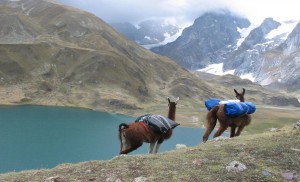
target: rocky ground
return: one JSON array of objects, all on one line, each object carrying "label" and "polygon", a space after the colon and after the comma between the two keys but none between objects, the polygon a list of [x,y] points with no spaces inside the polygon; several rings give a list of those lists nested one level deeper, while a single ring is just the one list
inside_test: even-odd
[{"label": "rocky ground", "polygon": [[15,104],[21,102],[22,99],[26,97],[25,96],[22,90],[19,86],[11,86],[9,87],[0,87],[0,98],[1,104]]}]

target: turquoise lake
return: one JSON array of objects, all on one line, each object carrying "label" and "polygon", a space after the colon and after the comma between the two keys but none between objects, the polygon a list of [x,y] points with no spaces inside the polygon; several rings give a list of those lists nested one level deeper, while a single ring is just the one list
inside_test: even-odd
[{"label": "turquoise lake", "polygon": [[[85,109],[62,107],[35,106],[27,105],[25,106],[0,106],[0,173],[32,169],[51,168],[62,163],[74,163],[93,160],[108,160],[118,155],[120,148],[120,144],[118,138],[118,125],[123,122],[128,123],[133,122],[135,118],[124,115],[100,112]],[[175,149],[175,144],[184,144],[188,146],[194,146],[201,143],[204,130],[203,128],[188,128],[180,126],[174,129],[174,133],[171,139],[165,141],[161,146],[159,152],[171,150]],[[144,143],[141,147],[129,155],[148,153],[148,144]]]}]

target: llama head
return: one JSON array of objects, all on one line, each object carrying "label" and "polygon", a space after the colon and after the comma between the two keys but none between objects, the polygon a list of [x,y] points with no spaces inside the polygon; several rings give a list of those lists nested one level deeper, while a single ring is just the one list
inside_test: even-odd
[{"label": "llama head", "polygon": [[242,102],[244,102],[244,98],[245,90],[244,87],[242,93],[237,92],[237,91],[235,88],[234,91],[236,94],[236,98]]},{"label": "llama head", "polygon": [[126,132],[129,127],[128,125],[122,123],[122,124],[119,125],[119,137],[121,144],[120,153],[121,153],[129,148],[130,145],[128,140],[127,139],[127,132]]},{"label": "llama head", "polygon": [[179,100],[179,97],[177,97],[177,99],[173,102],[171,101],[169,97],[167,99],[169,103],[169,106],[173,106],[171,105],[176,106]]},{"label": "llama head", "polygon": [[168,102],[169,111],[168,112],[168,118],[174,121],[175,121],[175,118],[176,106],[179,100],[179,96],[174,102],[169,99],[171,98],[167,98]]}]

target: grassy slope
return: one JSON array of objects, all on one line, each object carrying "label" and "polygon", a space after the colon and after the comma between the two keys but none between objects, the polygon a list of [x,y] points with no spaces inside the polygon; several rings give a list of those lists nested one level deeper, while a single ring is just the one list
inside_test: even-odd
[{"label": "grassy slope", "polygon": [[[150,181],[248,181],[285,181],[280,173],[289,172],[294,172],[299,175],[295,177],[294,181],[300,181],[300,152],[294,149],[300,149],[300,131],[292,130],[290,125],[277,132],[270,132],[254,135],[245,135],[233,139],[220,141],[210,141],[204,144],[194,147],[153,155],[120,156],[108,161],[92,161],[75,164],[63,164],[49,170],[43,170],[25,171],[17,173],[0,174],[0,181],[45,181],[46,178],[58,176],[65,181],[116,181],[118,178],[122,181],[132,181],[136,178],[141,176],[145,177]],[[238,161],[246,165],[248,169],[242,172],[238,173],[227,172],[226,166],[234,160]],[[272,176],[264,176],[262,171],[267,171]]]}]

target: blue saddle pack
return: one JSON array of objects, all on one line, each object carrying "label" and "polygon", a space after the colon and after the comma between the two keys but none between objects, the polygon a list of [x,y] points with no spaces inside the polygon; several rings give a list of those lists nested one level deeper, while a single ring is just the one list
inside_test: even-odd
[{"label": "blue saddle pack", "polygon": [[[224,105],[225,110],[225,114],[229,116],[237,116],[247,114],[252,114],[256,111],[256,107],[253,103],[249,102],[225,102]],[[205,100],[205,105],[209,111],[210,110],[214,107],[214,106],[219,105],[221,101],[218,99],[212,98]]]},{"label": "blue saddle pack", "polygon": [[207,109],[207,110],[211,110],[214,106],[219,105],[219,104],[221,100],[214,98],[209,98],[211,99],[207,99],[205,102],[205,105]]},{"label": "blue saddle pack", "polygon": [[237,116],[247,114],[252,114],[254,113],[256,109],[255,105],[250,102],[229,102],[224,104],[225,106],[225,114],[229,116]]}]

